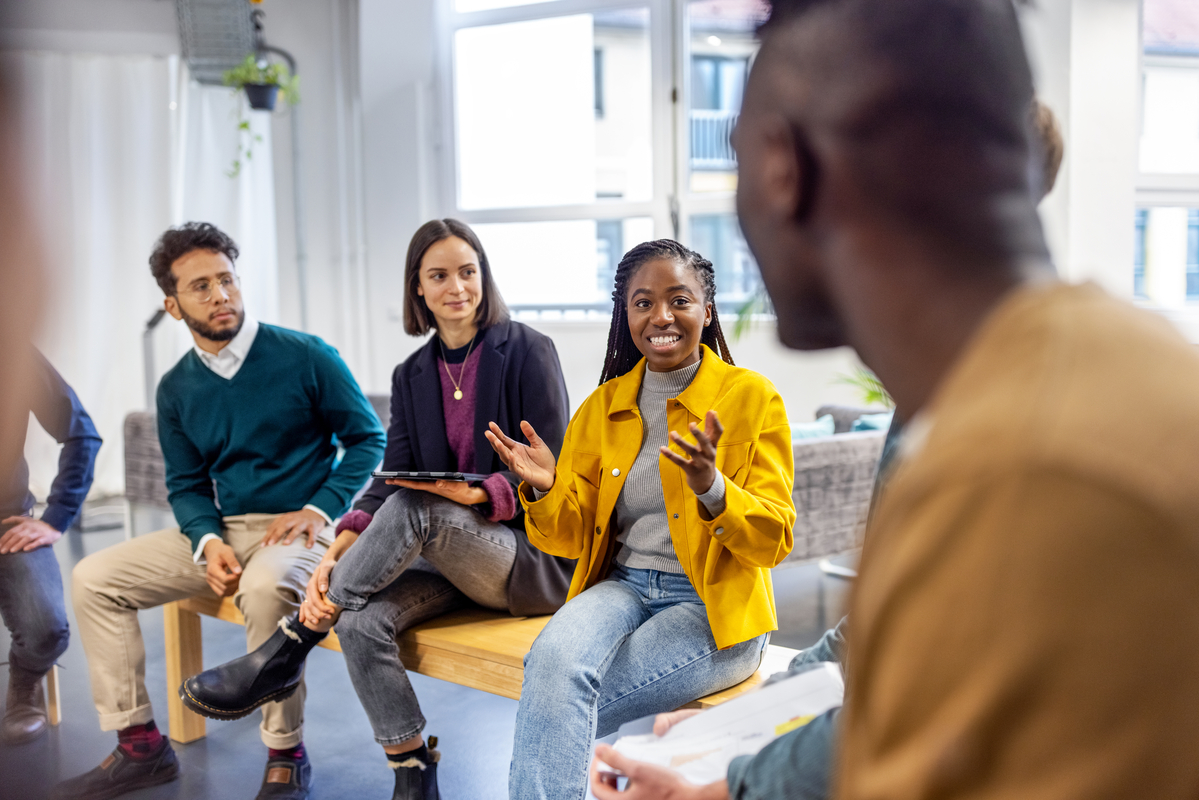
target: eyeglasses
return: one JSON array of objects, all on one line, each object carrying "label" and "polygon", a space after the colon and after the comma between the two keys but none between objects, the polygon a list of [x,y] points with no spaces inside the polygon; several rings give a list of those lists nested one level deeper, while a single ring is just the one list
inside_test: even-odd
[{"label": "eyeglasses", "polygon": [[232,297],[240,292],[240,279],[234,274],[223,275],[217,282],[202,280],[179,292],[200,303],[206,303],[211,299],[218,285],[226,297]]}]

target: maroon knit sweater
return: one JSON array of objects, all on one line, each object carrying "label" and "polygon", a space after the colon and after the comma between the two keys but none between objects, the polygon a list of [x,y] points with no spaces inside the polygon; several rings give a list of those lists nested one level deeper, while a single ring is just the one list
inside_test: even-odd
[{"label": "maroon knit sweater", "polygon": [[[476,472],[476,458],[474,436],[477,376],[480,350],[471,351],[465,363],[448,365],[463,394],[460,400],[454,398],[455,385],[446,371],[446,364],[441,358],[437,359],[442,393],[443,410],[448,443],[456,457],[459,472]],[[511,520],[516,514],[516,499],[511,484],[499,473],[490,475],[481,485],[489,497],[490,511],[487,518],[493,522]],[[361,533],[370,522],[372,516],[364,511],[354,510],[343,516],[337,527],[338,534],[345,529]]]}]

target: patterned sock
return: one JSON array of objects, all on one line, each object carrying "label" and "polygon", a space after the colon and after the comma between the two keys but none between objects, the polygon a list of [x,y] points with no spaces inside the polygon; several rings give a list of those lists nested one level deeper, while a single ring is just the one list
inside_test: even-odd
[{"label": "patterned sock", "polygon": [[423,770],[430,762],[430,758],[427,746],[424,744],[413,750],[397,754],[387,753],[386,756],[390,767],[393,769],[416,767],[420,764],[419,768]]},{"label": "patterned sock", "polygon": [[152,719],[151,721],[143,725],[134,725],[118,732],[119,747],[132,759],[145,759],[160,748],[163,738]]},{"label": "patterned sock", "polygon": [[305,751],[303,743],[302,742],[293,748],[285,749],[280,749],[268,748],[268,760],[272,760],[284,758],[298,761],[304,759]]}]

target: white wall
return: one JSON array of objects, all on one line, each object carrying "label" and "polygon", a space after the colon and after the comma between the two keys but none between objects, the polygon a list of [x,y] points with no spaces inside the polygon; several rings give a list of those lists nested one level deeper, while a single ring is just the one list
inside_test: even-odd
[{"label": "white wall", "polygon": [[38,0],[34,1],[6,3],[4,29],[0,31],[0,48],[103,53],[127,53],[143,55],[166,55],[179,53],[175,6],[170,0]]},{"label": "white wall", "polygon": [[1140,52],[1140,5],[1138,0],[1044,0],[1024,7],[1021,13],[1039,97],[1059,116],[1065,142],[1063,166],[1054,190],[1042,203],[1042,215],[1054,259],[1063,277],[1073,281],[1092,279],[1121,296],[1131,297],[1134,235],[1135,186],[1139,120]]}]

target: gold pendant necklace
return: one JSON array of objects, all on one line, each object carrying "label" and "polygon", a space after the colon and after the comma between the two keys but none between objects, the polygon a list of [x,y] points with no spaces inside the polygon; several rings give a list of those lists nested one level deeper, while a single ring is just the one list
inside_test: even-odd
[{"label": "gold pendant necklace", "polygon": [[463,396],[461,389],[460,384],[464,377],[466,362],[469,357],[472,348],[474,340],[477,336],[477,333],[472,339],[468,348],[458,380],[456,382],[448,367],[443,343],[438,336],[439,346],[443,356],[443,365],[448,376],[455,388],[453,395],[455,400],[461,400]]}]

